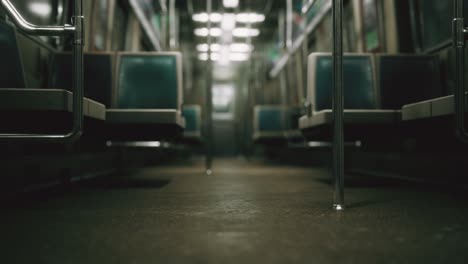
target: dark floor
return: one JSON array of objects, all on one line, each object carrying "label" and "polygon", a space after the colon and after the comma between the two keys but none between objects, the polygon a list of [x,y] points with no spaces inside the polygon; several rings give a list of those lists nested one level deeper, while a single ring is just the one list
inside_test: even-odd
[{"label": "dark floor", "polygon": [[466,197],[462,192],[388,181],[348,178],[347,201],[348,209],[339,214],[330,209],[332,195],[326,171],[293,167],[269,165],[233,159],[216,162],[215,175],[204,176],[202,163],[149,169],[87,182],[64,192],[56,191],[52,194],[36,194],[23,201],[3,204],[0,220],[0,263],[253,263],[468,263],[468,206]]}]

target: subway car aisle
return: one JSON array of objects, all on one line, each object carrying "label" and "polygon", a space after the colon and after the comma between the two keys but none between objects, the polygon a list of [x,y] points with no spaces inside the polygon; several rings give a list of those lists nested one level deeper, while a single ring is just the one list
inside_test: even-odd
[{"label": "subway car aisle", "polygon": [[2,202],[2,215],[0,222],[2,263],[241,263],[465,263],[468,256],[467,226],[468,214],[465,195],[434,188],[379,179],[370,179],[347,176],[347,211],[340,213],[330,210],[329,174],[326,170],[251,162],[238,159],[225,159],[215,161],[214,176],[203,175],[203,161],[151,168],[100,178],[77,184],[64,191],[37,193],[14,203],[10,200]]}]

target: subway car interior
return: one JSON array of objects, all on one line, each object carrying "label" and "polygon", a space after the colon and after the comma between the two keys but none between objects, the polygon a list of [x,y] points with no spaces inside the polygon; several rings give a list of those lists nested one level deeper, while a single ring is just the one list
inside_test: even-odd
[{"label": "subway car interior", "polygon": [[465,40],[468,36],[468,22],[464,22],[468,4],[461,0],[9,0],[0,0],[0,259],[0,263],[400,263],[468,263],[468,135]]}]

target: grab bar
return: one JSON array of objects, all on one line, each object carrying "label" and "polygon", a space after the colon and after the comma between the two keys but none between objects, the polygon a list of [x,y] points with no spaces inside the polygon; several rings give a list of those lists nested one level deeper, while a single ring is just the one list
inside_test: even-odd
[{"label": "grab bar", "polygon": [[334,197],[333,208],[338,211],[344,210],[344,197],[344,130],[343,111],[344,113],[343,66],[343,0],[332,0],[333,37],[333,101],[333,152],[333,165],[334,187]]},{"label": "grab bar", "polygon": [[51,36],[59,36],[73,34],[74,38],[73,45],[73,81],[74,85],[73,90],[73,109],[72,107],[73,123],[72,130],[66,134],[0,134],[0,140],[4,140],[9,141],[13,140],[24,141],[48,141],[62,143],[73,143],[81,137],[83,129],[83,59],[84,33],[84,21],[82,0],[74,0],[74,14],[72,18],[73,25],[55,26],[38,26],[30,23],[24,19],[9,0],[1,0],[1,5],[20,31],[30,35]]},{"label": "grab bar", "polygon": [[465,128],[465,107],[466,103],[465,98],[465,78],[464,74],[465,68],[465,43],[468,32],[467,28],[464,27],[464,5],[463,0],[455,0],[454,7],[453,32],[453,46],[455,50],[455,89],[454,93],[455,109],[455,117],[456,135],[463,143],[468,143],[468,133]]}]

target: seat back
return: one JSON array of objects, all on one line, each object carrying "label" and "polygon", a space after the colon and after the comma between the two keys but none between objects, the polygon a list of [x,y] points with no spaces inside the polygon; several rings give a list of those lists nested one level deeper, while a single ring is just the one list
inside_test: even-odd
[{"label": "seat back", "polygon": [[285,112],[286,108],[282,106],[278,105],[258,105],[254,107],[254,131],[259,132],[280,132],[289,128],[287,117],[287,113]]},{"label": "seat back", "polygon": [[299,128],[299,124],[298,120],[304,115],[304,109],[303,107],[293,106],[292,108],[291,106],[287,113],[288,125],[289,125],[288,129],[294,130],[298,130]]},{"label": "seat back", "polygon": [[[376,109],[378,106],[373,69],[373,59],[371,54],[354,54],[352,55],[345,55],[343,59],[344,79],[344,105],[345,109]],[[333,83],[332,72],[333,68],[332,55],[329,53],[313,53],[309,55],[308,66],[308,97],[313,106],[313,111],[319,111],[332,108],[332,97]]]},{"label": "seat back", "polygon": [[198,105],[184,105],[182,109],[182,114],[185,120],[185,131],[188,132],[197,132],[201,131],[201,107]]},{"label": "seat back", "polygon": [[0,56],[1,60],[0,67],[0,88],[26,88],[26,84],[24,70],[20,51],[18,45],[16,31],[15,27],[4,22],[0,20]]},{"label": "seat back", "polygon": [[[110,52],[98,52],[94,53],[84,53],[84,96],[103,104],[110,109],[111,106],[113,90],[112,89],[114,61],[114,53]],[[63,89],[73,91],[73,65],[72,54],[68,52],[63,52],[61,53],[57,53],[52,56],[50,84],[49,85],[50,88]]]},{"label": "seat back", "polygon": [[439,68],[439,63],[437,57],[429,55],[383,55],[380,54],[376,56],[377,76],[382,109],[400,109],[404,105],[443,96],[443,93]]},{"label": "seat back", "polygon": [[117,55],[117,65],[116,88],[117,95],[115,104],[117,108],[126,109],[176,109],[181,110],[182,100],[182,87],[183,83],[182,74],[182,55],[177,52],[160,52],[130,53],[124,52]]}]

